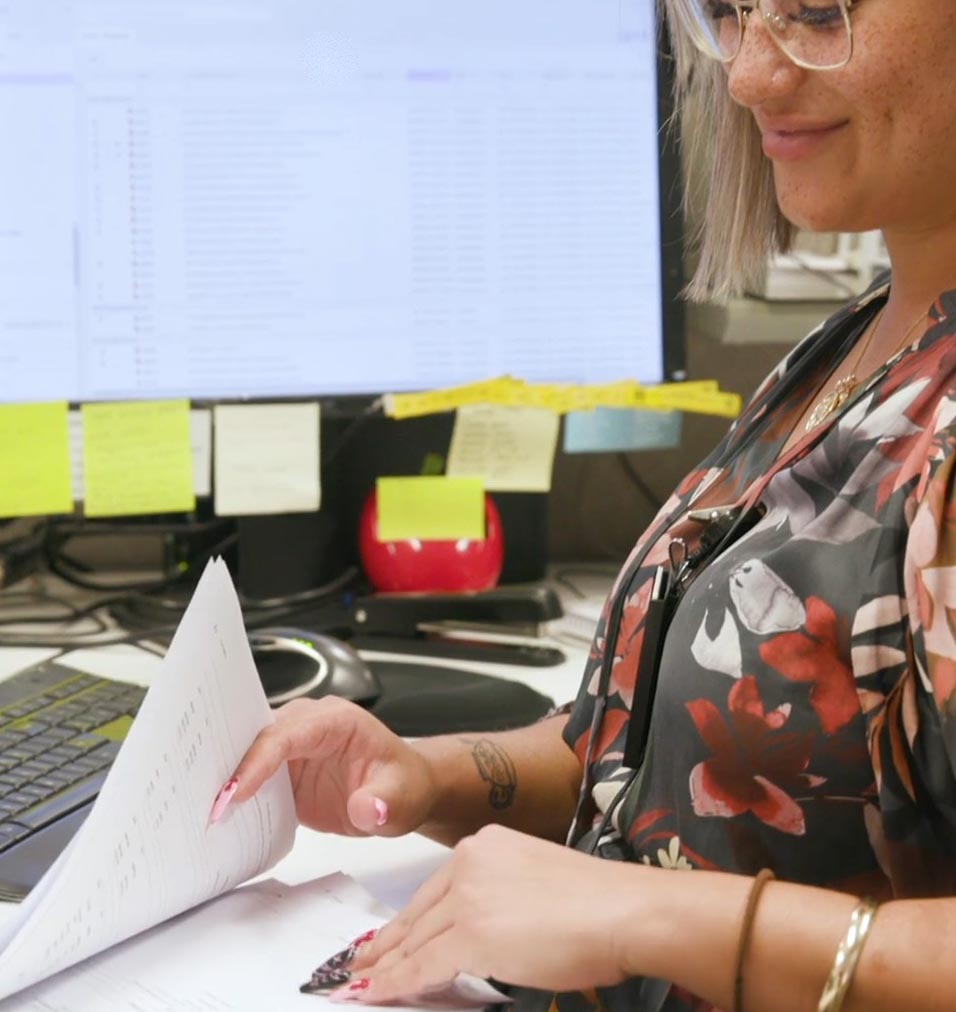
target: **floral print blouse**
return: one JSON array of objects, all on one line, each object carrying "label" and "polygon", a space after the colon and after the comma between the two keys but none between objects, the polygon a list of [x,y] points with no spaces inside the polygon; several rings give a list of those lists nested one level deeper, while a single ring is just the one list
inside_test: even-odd
[{"label": "floral print blouse", "polygon": [[[577,846],[610,857],[680,869],[715,869],[751,875],[770,866],[778,878],[883,898],[956,894],[956,389],[956,291],[943,294],[930,309],[926,333],[859,388],[845,405],[781,456],[781,448],[831,371],[842,376],[846,351],[885,302],[890,284],[885,279],[806,338],[764,383],[718,448],[673,494],[632,554],[604,611],[565,736],[586,764],[588,787]],[[709,524],[686,513],[733,505],[756,508],[757,522],[697,571],[678,604],[663,644],[644,765],[636,779],[622,763],[654,575],[678,537],[693,554]],[[711,1006],[663,981],[634,980],[585,995],[516,995],[517,1009],[709,1011]]]}]

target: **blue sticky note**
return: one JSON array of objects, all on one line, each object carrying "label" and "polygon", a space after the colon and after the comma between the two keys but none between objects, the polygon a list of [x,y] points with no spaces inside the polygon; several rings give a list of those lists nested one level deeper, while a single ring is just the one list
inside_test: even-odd
[{"label": "blue sticky note", "polygon": [[570,453],[620,452],[625,451],[675,448],[680,445],[683,413],[678,411],[667,412],[600,407],[591,411],[571,412],[566,415],[564,429],[564,452]]}]

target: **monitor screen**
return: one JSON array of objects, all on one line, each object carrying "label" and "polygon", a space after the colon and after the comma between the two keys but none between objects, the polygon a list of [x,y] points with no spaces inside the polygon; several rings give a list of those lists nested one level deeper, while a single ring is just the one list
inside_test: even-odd
[{"label": "monitor screen", "polygon": [[683,336],[664,326],[673,292],[662,257],[662,200],[657,32],[651,0],[195,0],[10,0],[0,13],[0,401],[275,398],[359,394],[433,388],[507,374],[532,382],[658,381],[673,377]]}]

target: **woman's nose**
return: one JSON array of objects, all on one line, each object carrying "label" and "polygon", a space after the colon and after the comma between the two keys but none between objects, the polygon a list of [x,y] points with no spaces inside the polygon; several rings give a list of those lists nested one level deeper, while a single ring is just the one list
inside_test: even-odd
[{"label": "woman's nose", "polygon": [[773,37],[758,6],[750,12],[745,27],[740,49],[729,67],[728,85],[731,96],[738,104],[750,108],[756,107],[766,100],[785,96],[793,91],[804,78],[806,71],[795,64],[781,49]]}]

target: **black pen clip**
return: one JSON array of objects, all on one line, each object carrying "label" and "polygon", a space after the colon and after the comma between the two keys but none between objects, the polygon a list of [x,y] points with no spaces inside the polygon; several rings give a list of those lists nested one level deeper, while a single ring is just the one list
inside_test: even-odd
[{"label": "black pen clip", "polygon": [[670,567],[660,566],[654,576],[651,595],[645,618],[643,639],[624,752],[623,765],[632,769],[638,769],[643,762],[649,736],[651,717],[665,635],[672,610],[672,588],[677,587]]}]

